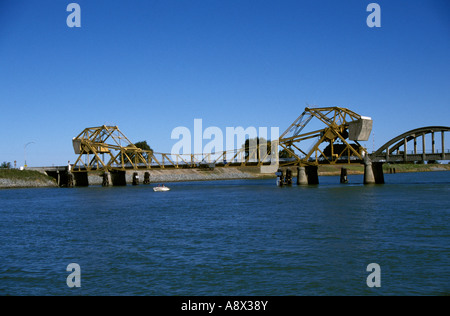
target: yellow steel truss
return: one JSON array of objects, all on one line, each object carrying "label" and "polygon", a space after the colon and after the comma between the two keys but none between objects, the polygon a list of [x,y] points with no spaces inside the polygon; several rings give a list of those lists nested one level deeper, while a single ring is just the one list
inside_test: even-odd
[{"label": "yellow steel truss", "polygon": [[[116,126],[104,126],[86,128],[77,136],[73,140],[74,151],[78,156],[72,168],[73,172],[100,170],[104,171],[134,169],[149,169],[153,166],[161,168],[170,167],[176,168],[183,167],[196,167],[202,164],[210,164],[227,166],[236,165],[255,165],[259,166],[269,163],[273,163],[273,158],[278,159],[277,151],[279,146],[286,150],[292,158],[288,161],[280,162],[280,165],[313,165],[342,163],[344,159],[348,163],[364,160],[364,155],[368,153],[358,142],[358,137],[352,139],[356,144],[350,144],[349,131],[350,125],[364,118],[360,115],[348,109],[339,107],[321,107],[311,108],[307,107],[304,111],[277,140],[272,141],[270,153],[268,153],[266,147],[257,145],[252,147],[217,153],[185,154],[186,155],[177,154],[157,153],[150,150],[144,150],[135,146]],[[303,133],[308,123],[315,118],[326,127]],[[303,144],[308,140],[313,140],[314,138],[318,139],[311,148],[305,151]],[[339,149],[335,149],[335,142],[341,142]],[[328,151],[323,148],[322,144],[329,144]],[[371,118],[365,118],[370,120],[369,134],[371,129]]]},{"label": "yellow steel truss", "polygon": [[130,167],[137,169],[139,165],[149,166],[153,157],[153,151],[147,151],[137,147],[121,132],[117,126],[108,126],[104,125],[99,127],[95,127],[85,128],[77,137],[73,138],[73,144],[75,153],[79,155],[72,168],[73,171],[109,170],[120,169],[125,169],[125,167]]},{"label": "yellow steel truss", "polygon": [[[367,151],[354,139],[356,146],[350,144],[348,140],[348,130],[351,122],[355,122],[362,119],[362,116],[348,109],[339,107],[319,107],[311,108],[307,107],[301,115],[290,125],[286,131],[281,134],[279,141],[279,145],[289,153],[292,158],[287,162],[279,163],[282,165],[306,165],[333,164],[344,161],[344,156],[347,163],[356,162],[357,159],[362,160]],[[312,119],[318,120],[326,126],[324,128],[308,132],[302,133],[304,129]],[[318,139],[311,148],[307,152],[302,149],[302,142],[313,139]],[[331,154],[325,154],[323,149],[319,148],[323,143],[328,143]],[[339,140],[342,144],[336,153],[335,151],[335,144]]]},{"label": "yellow steel truss", "polygon": [[191,167],[197,167],[203,164],[223,165],[225,167],[236,165],[244,166],[250,164],[259,166],[267,162],[269,154],[266,150],[259,154],[256,154],[256,150],[260,150],[260,146],[247,148],[248,157],[245,157],[245,148],[217,153],[187,154],[177,154],[159,153],[142,149],[137,147],[121,132],[117,126],[104,126],[86,128],[78,135],[73,138],[73,143],[74,151],[78,156],[72,167],[73,172],[121,170],[130,169],[150,169],[153,167],[161,168],[170,167],[174,168]]}]

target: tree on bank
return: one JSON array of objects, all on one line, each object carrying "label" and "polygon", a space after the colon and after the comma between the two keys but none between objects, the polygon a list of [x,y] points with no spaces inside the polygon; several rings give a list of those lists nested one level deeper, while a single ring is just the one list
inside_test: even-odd
[{"label": "tree on bank", "polygon": [[[152,148],[148,145],[147,141],[143,140],[145,141],[141,141],[134,144],[137,147],[146,151],[149,151],[153,153],[153,152]],[[148,152],[144,152],[143,155],[146,160],[148,159]]]},{"label": "tree on bank", "polygon": [[[245,159],[249,159],[248,158],[251,152],[251,159],[255,158],[254,152],[257,148],[256,153],[256,157],[258,161],[265,157],[260,157],[261,151],[264,150],[264,146],[266,147],[266,151],[267,155],[271,155],[271,141],[268,141],[264,138],[255,137],[257,138],[247,139],[246,139],[245,143],[241,146],[244,147],[245,153]],[[256,148],[253,146],[255,146],[256,143]]]},{"label": "tree on bank", "polygon": [[11,162],[5,162],[7,161],[3,162],[0,164],[0,168],[5,169],[10,169],[11,167]]},{"label": "tree on bank", "polygon": [[287,151],[289,150],[284,149],[282,150],[280,150],[279,153],[279,158],[291,158],[294,156],[289,152]]},{"label": "tree on bank", "polygon": [[[141,141],[134,144],[137,147],[143,150],[142,157],[143,155],[144,159],[148,161],[150,153],[150,157],[153,152],[152,148],[148,145],[147,141]],[[125,163],[129,163],[133,162],[134,163],[135,158],[135,154],[131,153],[127,153],[128,157],[129,155],[129,160],[126,156],[125,159]],[[127,146],[130,147],[131,147],[131,145]]]}]

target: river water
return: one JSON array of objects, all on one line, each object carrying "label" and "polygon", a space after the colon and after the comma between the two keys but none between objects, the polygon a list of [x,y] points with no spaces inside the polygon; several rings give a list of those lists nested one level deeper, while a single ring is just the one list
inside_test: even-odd
[{"label": "river water", "polygon": [[[349,176],[349,184],[339,184],[339,177],[320,177],[320,186],[276,187],[275,180],[234,180],[203,182],[182,182],[166,184],[173,190],[167,192],[153,192],[151,186],[64,188],[0,189],[0,295],[262,295],[266,296],[339,295],[450,295],[450,172],[385,174],[386,185],[362,185],[362,176]],[[75,280],[66,269],[71,262],[80,266],[80,287],[68,287],[67,279]],[[380,268],[375,276],[367,267],[371,263],[377,263]],[[380,281],[379,287],[368,287],[367,278]]]}]

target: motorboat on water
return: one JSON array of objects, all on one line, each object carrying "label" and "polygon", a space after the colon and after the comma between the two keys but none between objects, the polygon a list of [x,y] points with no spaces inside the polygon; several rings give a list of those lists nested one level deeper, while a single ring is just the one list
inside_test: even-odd
[{"label": "motorboat on water", "polygon": [[162,186],[153,187],[153,190],[156,192],[170,191],[170,188],[166,187],[164,185]]}]

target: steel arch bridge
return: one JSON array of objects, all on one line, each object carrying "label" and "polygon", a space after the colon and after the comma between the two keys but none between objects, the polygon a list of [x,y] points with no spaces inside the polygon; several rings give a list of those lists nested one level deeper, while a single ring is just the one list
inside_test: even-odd
[{"label": "steel arch bridge", "polygon": [[[450,150],[445,150],[445,133],[450,131],[450,127],[446,126],[429,126],[411,130],[400,135],[392,139],[379,148],[379,149],[370,155],[371,161],[386,162],[408,162],[434,160],[447,160],[450,156]],[[435,136],[436,132],[441,134],[441,144],[440,148],[436,148]],[[431,150],[426,148],[427,140],[427,135],[429,135],[428,140],[431,136]],[[417,139],[421,139],[421,149],[418,150]],[[412,142],[412,147],[407,145]]]}]

